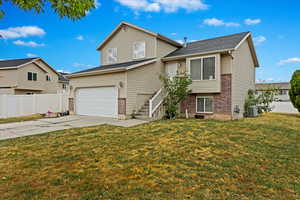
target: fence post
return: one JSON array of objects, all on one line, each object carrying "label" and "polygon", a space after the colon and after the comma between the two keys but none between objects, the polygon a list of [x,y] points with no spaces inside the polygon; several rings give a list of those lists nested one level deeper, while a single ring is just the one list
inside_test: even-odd
[{"label": "fence post", "polygon": [[59,93],[58,98],[59,96],[59,112],[63,112],[62,109],[62,99],[63,101],[62,97],[62,93]]},{"label": "fence post", "polygon": [[22,95],[17,96],[20,97],[17,99],[19,108],[18,110],[19,110],[18,116],[23,116],[23,108],[24,104],[23,106],[23,100]]},{"label": "fence post", "polygon": [[32,95],[33,99],[33,113],[36,114],[37,112],[37,95],[35,94]]},{"label": "fence post", "polygon": [[3,114],[3,118],[7,118],[8,117],[8,113],[6,112],[8,112],[7,107],[7,96],[5,93],[3,96],[2,94],[3,101],[2,105],[0,106],[2,106]]}]

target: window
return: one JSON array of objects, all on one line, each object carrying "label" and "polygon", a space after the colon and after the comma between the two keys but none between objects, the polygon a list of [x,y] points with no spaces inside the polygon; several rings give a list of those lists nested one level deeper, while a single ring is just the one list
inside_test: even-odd
[{"label": "window", "polygon": [[109,50],[108,48],[107,57],[107,63],[109,64],[113,64],[113,63],[117,62],[117,48],[110,48]]},{"label": "window", "polygon": [[213,113],[213,101],[212,97],[197,97],[196,102],[196,112],[199,113]]},{"label": "window", "polygon": [[27,77],[28,75],[28,80],[33,81],[37,81],[37,73],[32,72],[28,72]]},{"label": "window", "polygon": [[62,84],[62,89],[66,89],[66,84]]},{"label": "window", "polygon": [[167,64],[166,65],[166,73],[169,78],[172,78],[176,76],[178,72],[178,64],[176,63],[169,63]]},{"label": "window", "polygon": [[46,75],[46,81],[51,81],[51,76],[50,75]]},{"label": "window", "polygon": [[146,51],[145,48],[145,42],[143,41],[139,42],[135,42],[133,45],[133,59],[137,59],[144,58],[146,56],[145,51]]},{"label": "window", "polygon": [[216,58],[215,56],[213,57],[207,57],[203,58],[193,59],[190,61],[190,72],[192,80],[214,80],[216,77],[215,73],[216,63]]}]

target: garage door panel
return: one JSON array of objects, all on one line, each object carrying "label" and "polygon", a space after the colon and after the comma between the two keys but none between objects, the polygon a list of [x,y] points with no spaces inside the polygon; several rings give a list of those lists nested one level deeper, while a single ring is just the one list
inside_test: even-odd
[{"label": "garage door panel", "polygon": [[76,96],[76,113],[79,115],[100,116],[105,117],[112,117],[117,118],[117,114],[118,92],[117,88],[113,87],[104,87],[102,88],[86,88],[78,89]]}]

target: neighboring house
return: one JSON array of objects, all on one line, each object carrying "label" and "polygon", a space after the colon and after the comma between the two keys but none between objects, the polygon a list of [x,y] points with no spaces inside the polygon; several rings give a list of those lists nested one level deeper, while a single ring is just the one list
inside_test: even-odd
[{"label": "neighboring house", "polygon": [[59,90],[63,93],[68,93],[70,90],[69,83],[69,79],[65,77],[69,74],[68,73],[58,72],[59,74],[58,80],[59,84]]},{"label": "neighboring house", "polygon": [[50,66],[41,58],[29,58],[25,59],[1,60],[0,63],[0,94],[32,94],[59,93],[63,91],[63,86],[60,86],[60,84],[67,84],[67,80],[59,80],[60,74]]},{"label": "neighboring house", "polygon": [[113,31],[96,49],[101,52],[101,66],[74,73],[67,76],[70,80],[71,94],[70,104],[75,113],[81,115],[89,115],[120,118],[129,118],[134,112],[139,116],[157,117],[161,114],[162,84],[159,78],[159,74],[166,74],[173,77],[178,72],[186,72],[190,74],[193,81],[191,87],[192,93],[182,104],[180,109],[182,113],[188,112],[192,118],[196,114],[217,118],[228,119],[239,118],[243,116],[244,104],[248,89],[255,89],[255,68],[259,65],[252,39],[250,32],[241,33],[222,37],[182,44],[161,35],[122,21]]},{"label": "neighboring house", "polygon": [[273,88],[278,89],[278,93],[275,97],[277,102],[278,101],[290,101],[289,95],[289,91],[291,87],[289,82],[283,82],[279,83],[257,83],[256,86],[256,94],[261,94],[261,92],[269,88]]}]

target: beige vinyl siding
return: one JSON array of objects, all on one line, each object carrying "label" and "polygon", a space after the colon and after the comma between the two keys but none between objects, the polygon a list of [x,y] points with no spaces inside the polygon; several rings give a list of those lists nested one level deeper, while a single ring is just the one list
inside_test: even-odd
[{"label": "beige vinyl siding", "polygon": [[[42,63],[39,63],[40,67],[35,64],[31,63],[27,65],[22,67],[20,67],[17,71],[17,80],[18,78],[17,85],[17,89],[24,90],[39,90],[43,92],[41,93],[57,93],[58,88],[59,86],[58,79],[58,75],[49,68]],[[29,81],[28,78],[28,72],[32,72],[37,73],[37,81]],[[46,81],[46,76],[48,73],[51,77],[51,81]]]},{"label": "beige vinyl siding", "polygon": [[10,88],[0,88],[0,95],[3,94],[8,94],[12,95],[16,93],[15,92],[14,89]]},{"label": "beige vinyl siding", "polygon": [[[62,90],[60,90],[59,78],[58,74],[51,69],[43,62],[39,60],[40,61],[36,61],[39,66],[43,68],[46,72],[44,76],[42,78],[41,76],[43,83],[44,81],[45,89],[42,93],[56,93]],[[46,75],[50,75],[51,77],[51,81],[46,81]]]},{"label": "beige vinyl siding", "polygon": [[146,49],[146,57],[142,59],[149,58],[154,58],[156,55],[155,50],[156,52],[155,46],[156,48],[156,39],[155,37],[143,32],[127,26],[127,28],[125,31],[123,28],[118,31],[105,45],[101,50],[101,64],[103,65],[107,64],[107,53],[108,49],[113,48],[117,48],[117,63],[127,62],[133,60],[133,46],[134,42],[143,41],[145,41]]},{"label": "beige vinyl siding", "polygon": [[221,74],[232,74],[232,57],[229,55],[221,55]]},{"label": "beige vinyl siding", "polygon": [[164,72],[163,71],[163,65],[159,60],[158,62],[140,67],[133,70],[128,71],[127,74],[127,108],[126,106],[127,113],[125,114],[129,115],[132,114],[133,110],[137,110],[157,91],[162,87],[161,81],[159,79],[159,75]]},{"label": "beige vinyl siding", "polygon": [[178,48],[173,46],[159,39],[157,39],[157,52],[156,50],[157,57],[163,57],[176,50]]},{"label": "beige vinyl siding", "polygon": [[16,86],[17,84],[17,71],[16,69],[13,69],[9,70],[0,70],[0,87],[9,87]]},{"label": "beige vinyl siding", "polygon": [[[71,97],[75,97],[75,91],[79,88],[98,87],[104,87],[113,86],[118,87],[119,94],[119,98],[126,98],[126,83],[125,72],[121,72],[123,73],[115,73],[99,75],[91,76],[75,77],[70,79],[70,86],[72,86],[71,94]],[[121,88],[120,83],[121,81],[123,85]]]},{"label": "beige vinyl siding", "polygon": [[248,90],[251,89],[255,89],[255,68],[248,43],[247,39],[237,50],[233,52],[233,56],[234,58],[232,71],[233,69],[232,84],[232,108],[233,110],[237,104],[241,110],[240,114],[234,114],[234,118],[239,118],[243,117],[244,109],[244,105]]}]

